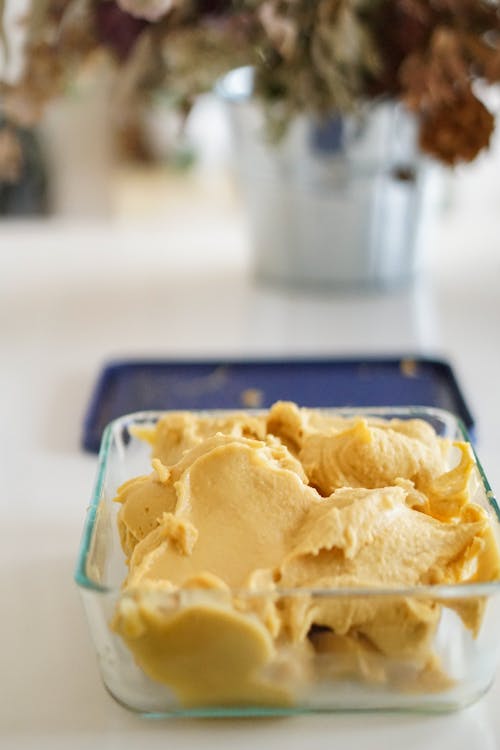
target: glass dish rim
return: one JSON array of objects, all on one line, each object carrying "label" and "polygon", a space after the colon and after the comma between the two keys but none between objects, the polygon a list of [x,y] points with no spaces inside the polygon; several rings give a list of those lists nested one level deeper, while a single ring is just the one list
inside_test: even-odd
[{"label": "glass dish rim", "polygon": [[[500,591],[500,580],[496,581],[454,584],[438,584],[392,587],[308,588],[300,587],[289,589],[277,588],[252,591],[245,589],[229,589],[226,593],[232,596],[252,598],[267,597],[278,598],[288,596],[302,596],[342,598],[351,597],[406,597],[444,599],[466,598],[492,595]],[[98,583],[87,575],[86,564],[91,544],[98,511],[112,437],[116,430],[135,421],[153,422],[165,414],[181,411],[177,409],[159,409],[130,412],[109,422],[103,433],[98,459],[98,467],[90,504],[87,509],[74,575],[74,579],[79,588],[103,595],[112,594],[132,597],[141,593],[141,588],[124,591],[121,585],[110,586]],[[342,416],[353,415],[387,418],[402,416],[415,418],[433,416],[447,422],[453,421],[463,440],[469,444],[487,500],[498,522],[500,523],[500,508],[477,454],[469,434],[461,418],[451,411],[437,407],[412,405],[401,407],[394,406],[388,407],[309,407],[323,412]],[[208,416],[217,416],[244,412],[255,415],[264,413],[267,409],[243,408],[218,409],[182,410]],[[220,599],[224,591],[203,589],[204,601],[210,598]],[[154,593],[172,597],[183,590]]]}]

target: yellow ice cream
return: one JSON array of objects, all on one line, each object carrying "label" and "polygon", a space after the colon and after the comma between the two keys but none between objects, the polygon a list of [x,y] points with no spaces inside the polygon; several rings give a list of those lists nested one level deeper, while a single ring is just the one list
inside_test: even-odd
[{"label": "yellow ice cream", "polygon": [[[117,492],[119,533],[130,570],[112,625],[127,643],[141,668],[151,677],[172,687],[184,705],[284,704],[294,702],[311,681],[349,679],[382,682],[406,689],[445,689],[451,684],[432,648],[444,605],[453,608],[473,635],[480,629],[484,603],[480,598],[443,603],[428,597],[369,595],[375,590],[436,584],[494,580],[500,577],[500,559],[487,511],[471,502],[469,488],[474,461],[467,445],[440,439],[430,425],[420,420],[390,420],[332,417],[288,403],[280,403],[258,416],[239,413],[216,418],[179,412],[165,415],[155,427],[138,432],[152,444],[152,474],[128,480]],[[311,590],[359,590],[359,596],[317,596]]]}]

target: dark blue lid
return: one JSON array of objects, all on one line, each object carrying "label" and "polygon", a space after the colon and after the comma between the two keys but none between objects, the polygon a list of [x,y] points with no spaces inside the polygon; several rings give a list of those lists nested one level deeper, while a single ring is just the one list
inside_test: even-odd
[{"label": "dark blue lid", "polygon": [[267,407],[277,400],[290,400],[307,407],[382,406],[434,406],[449,410],[461,418],[468,430],[472,431],[474,423],[450,364],[442,360],[409,357],[389,358],[348,358],[269,360],[124,360],[111,362],[105,365],[98,378],[85,420],[82,444],[86,450],[97,452],[104,428],[111,420],[128,413],[145,410],[195,409]]}]

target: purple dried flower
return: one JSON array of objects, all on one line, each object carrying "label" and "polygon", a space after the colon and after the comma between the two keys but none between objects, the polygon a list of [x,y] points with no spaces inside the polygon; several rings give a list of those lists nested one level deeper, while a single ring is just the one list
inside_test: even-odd
[{"label": "purple dried flower", "polygon": [[114,1],[109,2],[101,2],[97,4],[95,14],[96,32],[99,39],[102,43],[112,49],[119,59],[123,60],[127,59],[135,44],[139,35],[149,25],[147,21],[143,19],[136,18],[120,9]]}]

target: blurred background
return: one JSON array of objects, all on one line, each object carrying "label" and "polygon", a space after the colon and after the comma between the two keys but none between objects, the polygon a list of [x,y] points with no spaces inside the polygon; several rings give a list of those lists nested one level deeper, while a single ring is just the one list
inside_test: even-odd
[{"label": "blurred background", "polygon": [[[18,143],[13,147],[4,136],[0,141],[0,160],[4,160],[4,179],[0,181],[0,215],[6,219],[24,216],[74,220],[143,221],[147,223],[168,221],[170,215],[203,205],[207,210],[235,212],[242,208],[242,187],[237,174],[237,162],[227,101],[209,90],[191,99],[188,113],[180,106],[174,87],[158,86],[148,98],[118,101],[122,109],[117,113],[117,98],[111,95],[117,84],[113,60],[97,51],[72,74],[56,96],[46,81],[47,96],[30,125],[18,128]],[[494,132],[487,147],[469,164],[458,163],[451,168],[434,160],[434,180],[439,186],[435,194],[442,214],[465,207],[498,208],[497,176],[500,138]],[[4,36],[9,46],[1,47],[0,72],[3,80],[15,84],[23,77],[23,46],[26,41],[31,0],[4,0]],[[101,46],[113,52],[130,31],[120,26],[120,19],[110,18],[103,27],[109,38]],[[500,95],[495,85],[480,92],[493,114],[498,111]],[[83,13],[89,2],[65,2],[59,6],[71,6]],[[113,0],[103,0],[101,6],[116,7]],[[56,75],[55,71],[46,70],[47,81]],[[41,74],[34,70],[27,73],[34,79]],[[51,6],[43,0],[34,6]],[[82,41],[70,36],[69,43]]]},{"label": "blurred background", "polygon": [[[242,203],[241,186],[238,182],[230,126],[225,103],[215,94],[208,93],[200,96],[185,122],[161,95],[148,110],[140,112],[136,122],[124,133],[109,128],[111,115],[105,87],[92,78],[50,105],[41,123],[24,135],[23,145],[28,163],[23,191],[3,182],[1,192],[17,193],[18,197],[0,202],[2,218],[7,219],[23,216],[74,219],[130,220],[165,221],[182,206],[187,210],[195,201],[216,209],[236,210]],[[445,214],[462,204],[472,210],[475,204],[495,210],[499,205],[498,171],[500,156],[500,136],[493,136],[490,148],[473,163],[449,169],[439,167],[441,206]],[[490,91],[490,98],[498,108],[498,94]]]},{"label": "blurred background", "polygon": [[[498,233],[500,136],[493,123],[500,106],[498,8],[490,3],[463,6],[471,16],[469,26],[444,2],[385,0],[378,6],[395,22],[379,31],[379,18],[358,18],[347,0],[344,14],[328,16],[329,38],[320,20],[329,0],[306,5],[310,50],[299,46],[293,9],[282,19],[273,0],[261,3],[264,10],[252,23],[236,14],[231,2],[189,4],[174,12],[166,0],[22,0],[2,2],[2,83],[0,89],[0,256],[5,349],[13,352],[11,375],[44,352],[49,357],[34,409],[44,408],[39,395],[61,379],[60,394],[71,414],[66,433],[78,447],[81,425],[97,374],[105,362],[117,357],[375,355],[424,355],[450,358],[474,407],[491,386],[491,373],[479,364],[495,346],[500,316],[496,303],[500,266]],[[389,106],[372,107],[352,118],[348,104],[368,95],[358,87],[361,79],[390,93]],[[219,72],[243,61],[240,48],[256,52],[252,91],[247,74],[220,79]],[[309,96],[320,106],[344,103],[344,117],[308,121]],[[271,139],[256,115],[253,99],[259,98],[270,124],[285,136]],[[379,54],[377,66],[365,49],[367,32],[373,32]],[[317,37],[330,56],[318,64]],[[492,418],[483,428],[488,435],[500,434]],[[17,374],[7,386],[21,398]],[[342,77],[347,63],[362,76]],[[330,91],[325,104],[317,92]],[[24,388],[34,375],[29,368]]]}]

